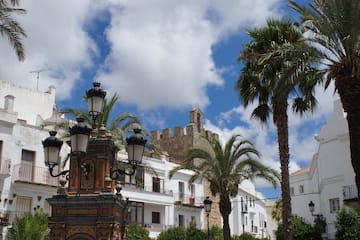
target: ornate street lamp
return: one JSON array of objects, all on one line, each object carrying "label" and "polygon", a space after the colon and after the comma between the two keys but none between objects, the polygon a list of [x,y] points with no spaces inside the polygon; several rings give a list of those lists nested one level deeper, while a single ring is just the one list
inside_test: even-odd
[{"label": "ornate street lamp", "polygon": [[[133,175],[135,172],[138,165],[141,164],[145,145],[147,141],[141,133],[141,129],[136,128],[133,135],[132,135],[126,139],[128,150],[128,162],[131,167],[131,171],[129,172],[124,169],[113,169],[110,166],[110,176],[113,180],[118,179],[119,175]],[[71,155],[77,157],[79,162],[81,158],[85,156],[86,154],[91,129],[85,123],[83,118],[77,118],[77,124],[70,128],[70,133],[71,139],[70,143],[71,149]],[[59,156],[63,141],[62,141],[56,137],[56,131],[50,131],[50,136],[43,141],[42,140],[45,156],[45,165],[48,166],[50,174],[53,177],[66,176],[67,180],[69,175],[69,169],[56,174],[53,173],[55,167],[59,165]],[[100,83],[94,81],[92,89],[86,91],[86,97],[88,101],[88,110],[93,122],[93,127],[96,128],[96,118],[102,114],[106,92],[100,88]],[[89,164],[83,163],[80,167],[84,175],[88,177],[89,171]]]},{"label": "ornate street lamp", "polygon": [[309,209],[309,212],[310,210],[312,216],[316,217],[316,218],[322,225],[322,239],[327,239],[326,226],[327,225],[326,222],[326,218],[321,214],[314,214],[315,209],[315,205],[311,200],[308,205]]},{"label": "ornate street lamp", "polygon": [[315,209],[315,205],[311,200],[309,204],[308,204],[310,212],[311,212],[312,216],[315,216],[313,214]]},{"label": "ornate street lamp", "polygon": [[207,213],[207,226],[208,240],[210,239],[210,232],[209,219],[209,215],[211,211],[212,200],[207,196],[203,203],[204,203],[205,212]]}]

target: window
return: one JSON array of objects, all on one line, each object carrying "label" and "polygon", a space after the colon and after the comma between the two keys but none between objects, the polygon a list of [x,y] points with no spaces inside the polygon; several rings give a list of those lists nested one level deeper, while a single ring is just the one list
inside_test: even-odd
[{"label": "window", "polygon": [[130,224],[139,224],[143,225],[144,223],[143,217],[144,207],[144,203],[138,202],[129,202],[128,213],[128,220]]},{"label": "window", "polygon": [[20,176],[19,176],[21,180],[26,181],[32,182],[33,180],[33,176],[35,156],[35,153],[36,152],[23,149],[22,152],[21,161],[21,165]]},{"label": "window", "polygon": [[300,185],[299,188],[300,195],[301,194],[305,193],[304,192],[304,185]]},{"label": "window", "polygon": [[185,225],[185,220],[184,215],[178,215],[179,225],[179,227],[184,227]]},{"label": "window", "polygon": [[184,196],[185,198],[184,191],[184,182],[179,182],[178,184],[179,198],[180,201],[184,201]]},{"label": "window", "polygon": [[152,223],[159,224],[160,224],[160,212],[152,212]]},{"label": "window", "polygon": [[290,188],[291,196],[292,196],[296,195],[294,193],[294,188],[292,187]]},{"label": "window", "polygon": [[160,179],[156,177],[153,177],[152,180],[153,187],[151,188],[153,188],[153,192],[160,192]]},{"label": "window", "polygon": [[336,213],[337,211],[338,209],[339,211],[340,205],[339,198],[332,198],[334,199],[329,199],[330,213]]},{"label": "window", "polygon": [[32,198],[30,197],[17,196],[16,201],[16,213],[20,216],[27,212],[31,212],[32,210]]},{"label": "window", "polygon": [[191,197],[193,197],[194,199],[195,195],[195,184],[191,184],[190,187]]}]

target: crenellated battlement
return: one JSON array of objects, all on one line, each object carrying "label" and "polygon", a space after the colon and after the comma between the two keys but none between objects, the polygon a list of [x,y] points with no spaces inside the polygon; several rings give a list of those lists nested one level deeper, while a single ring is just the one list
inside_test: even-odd
[{"label": "crenellated battlement", "polygon": [[209,139],[214,137],[218,138],[218,135],[211,132],[211,131],[203,129],[203,115],[200,109],[196,108],[190,111],[190,120],[186,127],[178,126],[177,125],[174,129],[168,128],[161,130],[155,130],[151,132],[151,138],[154,144],[160,145],[162,149],[169,153],[169,157],[170,161],[179,163],[182,162],[185,156],[189,149],[197,147],[203,147],[207,144],[204,138],[205,137]]}]

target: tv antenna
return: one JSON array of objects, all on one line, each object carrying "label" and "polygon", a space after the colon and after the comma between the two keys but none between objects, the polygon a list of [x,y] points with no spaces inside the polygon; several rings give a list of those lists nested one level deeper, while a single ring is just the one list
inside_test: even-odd
[{"label": "tv antenna", "polygon": [[36,73],[37,74],[36,77],[37,79],[36,90],[39,90],[39,81],[40,73],[49,70],[47,69],[40,69],[38,70],[30,71],[30,73]]}]

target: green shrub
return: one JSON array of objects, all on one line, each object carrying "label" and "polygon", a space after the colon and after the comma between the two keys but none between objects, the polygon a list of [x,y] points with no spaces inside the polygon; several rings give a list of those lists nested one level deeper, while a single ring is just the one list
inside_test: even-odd
[{"label": "green shrub", "polygon": [[151,238],[149,236],[149,231],[145,228],[142,226],[135,224],[130,224],[128,227],[128,240],[151,240]]},{"label": "green shrub", "polygon": [[336,239],[339,240],[346,240],[350,239],[355,240],[360,240],[360,215],[354,210],[350,208],[344,207],[338,211],[336,218]]},{"label": "green shrub", "polygon": [[186,230],[186,240],[202,240],[206,239],[207,235],[204,231],[201,230],[196,228],[196,224],[192,223],[191,222],[189,226]]},{"label": "green shrub", "polygon": [[232,240],[254,240],[258,239],[256,238],[252,235],[249,233],[244,233],[239,236],[234,236],[233,235]]},{"label": "green shrub", "polygon": [[[323,230],[323,220],[319,219],[315,222],[314,226],[313,226],[309,223],[308,223],[302,218],[297,216],[293,216],[293,239],[296,240],[321,240],[321,234]],[[282,224],[279,224],[277,229],[275,233],[276,237],[277,240],[284,240],[284,229]]]},{"label": "green shrub", "polygon": [[[214,226],[214,228],[213,226],[210,230],[209,236],[210,234],[210,239],[213,240],[222,240],[223,238],[223,233],[222,228]],[[207,234],[207,231],[206,232]]]},{"label": "green shrub", "polygon": [[185,228],[177,227],[173,228],[171,228],[166,231],[160,233],[157,239],[158,240],[184,240],[186,237],[186,232]]}]

